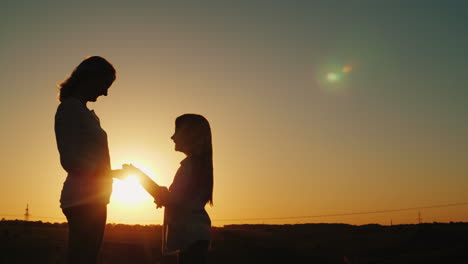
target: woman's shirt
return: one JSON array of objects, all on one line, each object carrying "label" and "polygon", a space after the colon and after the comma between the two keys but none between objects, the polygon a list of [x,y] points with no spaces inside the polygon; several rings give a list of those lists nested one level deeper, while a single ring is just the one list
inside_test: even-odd
[{"label": "woman's shirt", "polygon": [[57,109],[55,117],[55,127],[56,139],[62,166],[68,174],[64,183],[60,199],[61,207],[65,208],[87,204],[108,204],[112,188],[112,179],[110,173],[110,161],[107,138],[107,134],[100,126],[99,118],[95,115],[94,111],[88,109],[84,104],[74,97],[70,97],[63,100]]},{"label": "woman's shirt", "polygon": [[193,160],[188,157],[181,162],[181,165],[176,174],[168,192],[166,191],[162,198],[162,203],[165,207],[164,217],[163,238],[163,253],[167,254],[179,250],[183,250],[198,240],[211,240],[211,221],[205,209],[206,201],[203,201],[201,192],[193,191],[192,193],[188,188],[192,175]]}]

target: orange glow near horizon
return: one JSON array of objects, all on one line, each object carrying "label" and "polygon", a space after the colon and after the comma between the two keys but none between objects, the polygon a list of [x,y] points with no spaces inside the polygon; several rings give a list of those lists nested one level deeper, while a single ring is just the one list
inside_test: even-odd
[{"label": "orange glow near horizon", "polygon": [[[67,221],[60,207],[61,190],[68,173],[61,166],[54,129],[54,117],[59,103],[56,84],[68,77],[82,60],[91,55],[101,55],[114,65],[118,76],[107,94],[86,105],[94,110],[107,134],[111,165],[115,170],[130,162],[145,172],[159,185],[169,187],[185,155],[174,150],[173,136],[176,117],[186,113],[197,113],[206,117],[212,128],[214,178],[213,207],[205,206],[215,225],[253,223],[289,224],[311,222],[338,222],[354,224],[379,223],[416,223],[419,210],[372,214],[352,215],[357,212],[368,212],[468,202],[468,121],[466,104],[468,75],[464,74],[466,27],[454,19],[426,20],[433,13],[418,9],[408,11],[360,8],[359,1],[331,8],[325,1],[305,1],[292,5],[286,1],[268,6],[242,1],[211,2],[181,5],[167,1],[149,1],[136,5],[129,1],[114,1],[112,5],[76,3],[75,8],[64,2],[10,1],[2,10],[2,36],[0,68],[0,120],[2,124],[0,160],[2,171],[0,190],[0,219],[23,219],[28,203],[32,221]],[[114,190],[108,206],[108,223],[161,224],[164,209],[156,209],[153,199],[131,176],[127,181],[114,180]],[[468,204],[455,207],[420,209],[424,221],[468,221]],[[426,28],[432,28],[431,34],[414,34]],[[336,10],[331,18],[325,10]],[[399,43],[410,43],[403,51]],[[449,15],[452,9],[446,9],[441,15]],[[377,20],[380,26],[365,22]]]}]

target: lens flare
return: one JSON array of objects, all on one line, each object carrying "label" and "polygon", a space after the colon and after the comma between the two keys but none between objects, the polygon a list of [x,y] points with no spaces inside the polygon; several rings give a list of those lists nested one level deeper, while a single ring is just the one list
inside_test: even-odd
[{"label": "lens flare", "polygon": [[334,82],[339,80],[340,76],[338,74],[331,72],[332,73],[328,73],[326,77],[329,82]]},{"label": "lens flare", "polygon": [[343,73],[348,73],[352,71],[352,67],[348,65],[347,65],[343,67],[342,70]]}]

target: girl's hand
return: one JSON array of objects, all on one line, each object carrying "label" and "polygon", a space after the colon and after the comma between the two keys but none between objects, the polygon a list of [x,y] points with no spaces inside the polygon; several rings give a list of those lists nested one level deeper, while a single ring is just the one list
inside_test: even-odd
[{"label": "girl's hand", "polygon": [[169,191],[167,187],[159,187],[157,194],[154,201],[157,207],[155,208],[160,208],[164,206],[167,200],[168,194],[169,196]]}]

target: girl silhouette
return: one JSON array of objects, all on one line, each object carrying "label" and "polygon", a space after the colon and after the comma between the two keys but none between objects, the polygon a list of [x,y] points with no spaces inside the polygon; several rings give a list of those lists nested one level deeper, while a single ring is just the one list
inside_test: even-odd
[{"label": "girl silhouette", "polygon": [[165,207],[163,233],[163,254],[178,253],[178,264],[195,263],[206,263],[211,236],[211,221],[205,209],[207,202],[212,206],[213,180],[212,144],[210,124],[203,116],[194,114],[185,114],[176,118],[175,131],[171,138],[175,144],[175,150],[182,152],[187,156],[182,162],[169,188],[159,186],[140,170],[131,165],[127,165],[135,171],[146,190],[154,197],[157,207]]}]

